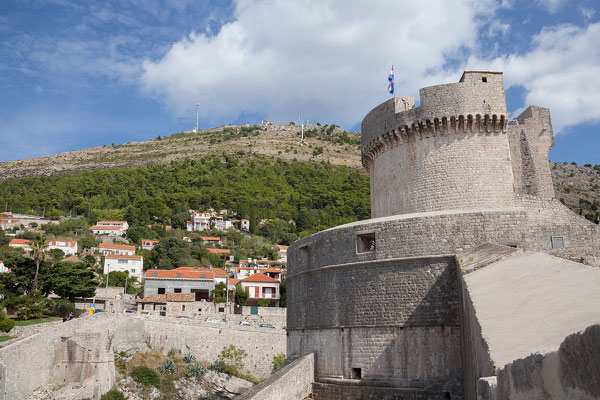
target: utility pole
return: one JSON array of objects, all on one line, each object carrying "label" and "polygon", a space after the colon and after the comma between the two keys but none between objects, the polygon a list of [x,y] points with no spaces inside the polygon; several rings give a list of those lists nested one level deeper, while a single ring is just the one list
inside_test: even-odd
[{"label": "utility pole", "polygon": [[226,279],[226,302],[225,313],[225,317],[224,319],[226,323],[227,321],[227,315],[229,304],[229,277],[227,274]]},{"label": "utility pole", "polygon": [[304,141],[304,125],[301,121],[300,115],[299,114],[299,118],[298,120],[301,125],[301,142],[303,145]]},{"label": "utility pole", "polygon": [[107,307],[108,303],[108,282],[109,274],[107,271],[106,278],[105,295],[105,304],[104,308],[106,313],[108,311]]},{"label": "utility pole", "polygon": [[198,130],[198,127],[199,123],[198,125],[199,117],[199,100],[197,103],[197,107],[196,124],[195,131],[197,134]]},{"label": "utility pole", "polygon": [[127,293],[127,289],[128,279],[129,272],[126,276],[126,279],[124,291],[124,295],[128,294]]}]

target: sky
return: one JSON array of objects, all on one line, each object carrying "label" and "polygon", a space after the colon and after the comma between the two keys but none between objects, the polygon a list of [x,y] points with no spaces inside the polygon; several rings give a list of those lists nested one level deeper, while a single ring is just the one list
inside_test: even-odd
[{"label": "sky", "polygon": [[218,0],[106,0],[102,1],[32,0],[0,0],[0,162],[90,147],[144,140],[195,128],[197,102],[200,128],[232,123],[259,123],[264,119],[280,123],[303,121],[337,124],[348,130],[360,131],[360,122],[372,108],[391,97],[387,90],[389,69],[394,65],[397,96],[417,96],[420,87],[458,81],[463,70],[503,70],[509,118],[517,115],[530,104],[551,108],[556,143],[550,154],[550,161],[600,164],[600,5],[597,0],[423,0],[416,2],[392,0]]}]

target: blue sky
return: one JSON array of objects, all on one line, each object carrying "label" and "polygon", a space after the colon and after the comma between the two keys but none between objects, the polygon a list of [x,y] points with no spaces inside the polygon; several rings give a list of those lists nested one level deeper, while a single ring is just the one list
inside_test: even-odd
[{"label": "blue sky", "polygon": [[503,70],[510,115],[516,115],[529,104],[550,107],[557,141],[549,157],[554,161],[600,164],[600,12],[597,1],[539,0],[534,1],[484,0],[426,0],[417,2],[344,0],[263,1],[129,0],[95,2],[56,0],[3,0],[0,4],[0,162],[113,143],[142,140],[194,128],[196,101],[200,102],[200,127],[229,123],[256,122],[267,119],[279,122],[297,121],[299,115],[312,122],[335,123],[349,130],[359,130],[362,118],[372,107],[389,98],[386,89],[390,65],[395,64],[397,94],[418,96],[419,87],[458,80],[463,70]]}]

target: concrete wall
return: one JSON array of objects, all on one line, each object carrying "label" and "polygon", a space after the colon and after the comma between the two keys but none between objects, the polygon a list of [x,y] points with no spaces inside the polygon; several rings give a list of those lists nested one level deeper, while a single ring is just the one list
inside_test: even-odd
[{"label": "concrete wall", "polygon": [[498,371],[496,381],[488,379],[480,383],[477,395],[479,400],[512,399],[578,399],[591,400],[600,398],[600,325],[592,325],[584,331],[568,336],[557,351],[544,354],[533,354],[525,358],[513,361]]},{"label": "concrete wall", "polygon": [[306,398],[311,394],[314,381],[314,354],[309,354],[296,360],[280,369],[264,381],[236,398],[238,400],[299,400]]}]

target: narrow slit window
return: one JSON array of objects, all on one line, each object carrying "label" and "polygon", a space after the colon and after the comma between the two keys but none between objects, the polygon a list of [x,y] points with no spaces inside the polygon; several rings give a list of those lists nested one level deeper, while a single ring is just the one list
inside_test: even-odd
[{"label": "narrow slit window", "polygon": [[483,83],[487,83],[487,77],[483,76],[485,77],[482,77],[482,81]]},{"label": "narrow slit window", "polygon": [[309,251],[308,246],[304,246],[299,249],[300,253],[300,260],[301,264],[306,264],[308,263],[309,255]]}]

